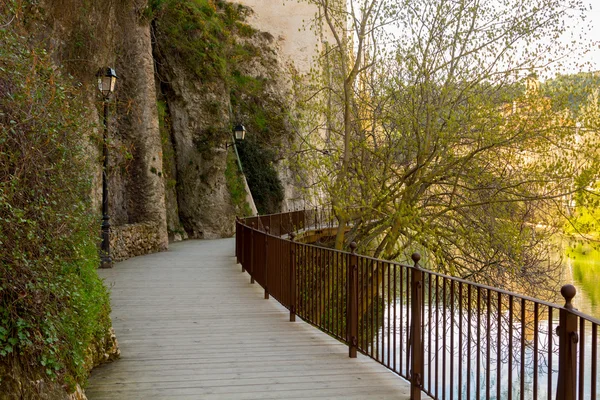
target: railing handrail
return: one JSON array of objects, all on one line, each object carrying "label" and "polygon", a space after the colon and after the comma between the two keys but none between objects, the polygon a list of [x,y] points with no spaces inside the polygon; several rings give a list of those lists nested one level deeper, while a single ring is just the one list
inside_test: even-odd
[{"label": "railing handrail", "polygon": [[[420,268],[434,276],[438,276],[442,278],[469,285],[482,289],[494,291],[508,296],[512,296],[517,298],[539,303],[539,304],[558,309],[564,309],[564,306],[548,301],[536,298],[526,295],[495,287],[475,282],[466,279],[453,276],[426,269],[421,264]],[[407,268],[414,269],[415,267],[410,265],[395,261],[376,258],[371,256],[358,254],[359,257],[373,261],[382,261]],[[569,309],[568,311],[578,315],[578,316],[596,324],[600,325],[600,319],[597,319],[576,309]],[[330,251],[348,255],[352,254],[349,251],[329,248]],[[275,214],[263,215],[259,217],[266,217],[286,214],[288,213],[277,213]],[[289,241],[289,239],[278,236],[271,233],[266,234],[274,237],[278,237]],[[319,246],[309,243],[305,243],[304,245],[318,248]],[[248,225],[248,228],[265,233],[257,227],[253,228]],[[242,219],[239,221],[243,221],[246,219]],[[299,211],[303,210],[295,210]]]},{"label": "railing handrail", "polygon": [[[489,331],[491,317],[490,312],[490,297],[493,292],[498,305],[498,314],[502,308],[504,313],[508,312],[508,326],[500,326],[503,318],[500,313],[495,317],[498,325],[497,332],[497,356],[500,357],[501,347],[501,337],[504,330],[508,330],[509,348],[513,344],[513,329],[520,330],[521,374],[525,374],[525,348],[531,339],[525,339],[526,334],[533,335],[534,347],[534,364],[538,358],[538,342],[543,344],[540,337],[545,335],[548,339],[547,369],[548,391],[552,392],[554,382],[553,374],[554,366],[552,362],[554,325],[556,315],[551,311],[555,309],[560,316],[561,328],[557,327],[556,332],[560,337],[559,346],[557,389],[557,399],[573,400],[577,389],[580,391],[580,399],[583,395],[585,374],[584,361],[585,348],[583,335],[580,339],[573,339],[585,334],[584,321],[590,322],[592,329],[592,352],[591,393],[596,394],[598,328],[600,324],[599,320],[572,308],[571,300],[575,294],[575,288],[570,285],[564,286],[561,293],[566,300],[565,307],[557,304],[506,290],[424,269],[418,265],[419,255],[413,255],[414,266],[357,254],[353,251],[348,251],[325,248],[315,245],[295,242],[292,234],[290,239],[281,237],[300,230],[308,231],[320,229],[320,224],[324,221],[318,221],[318,217],[327,217],[328,227],[333,227],[333,213],[324,209],[308,210],[304,209],[283,213],[252,217],[245,219],[238,219],[240,226],[236,231],[236,254],[244,269],[250,273],[252,281],[257,274],[257,280],[265,289],[265,298],[269,297],[269,284],[281,285],[284,290],[275,288],[273,297],[277,298],[282,304],[290,309],[290,321],[294,320],[297,312],[296,295],[295,289],[290,291],[293,295],[293,299],[286,302],[285,298],[289,297],[286,287],[294,288],[298,285],[298,290],[306,290],[300,299],[309,306],[308,311],[298,315],[304,319],[308,318],[308,322],[331,334],[350,346],[350,354],[355,356],[357,350],[375,359],[393,371],[409,379],[412,385],[411,398],[421,398],[416,393],[424,392],[433,397],[438,396],[439,382],[434,382],[435,394],[432,390],[432,372],[431,365],[433,361],[429,358],[428,385],[426,389],[423,367],[425,342],[421,341],[424,337],[424,331],[425,321],[421,322],[421,314],[425,315],[424,306],[424,298],[425,294],[423,286],[428,282],[429,290],[428,327],[432,325],[432,300],[434,295],[436,303],[435,322],[440,323],[438,313],[441,287],[445,298],[447,287],[450,301],[451,313],[458,312],[459,316],[457,331],[462,325],[465,312],[467,316],[465,323],[468,327],[467,336],[467,342],[471,336],[474,301],[472,293],[477,295],[477,307],[475,314],[480,322],[482,309],[487,311],[487,326]],[[371,337],[371,347],[358,343],[362,340],[356,332],[350,333],[352,329],[359,329],[355,314],[337,315],[343,319],[338,324],[336,332],[319,322],[321,318],[318,311],[315,307],[323,307],[323,304],[312,304],[331,300],[323,297],[321,285],[330,285],[327,281],[333,279],[331,274],[336,280],[333,287],[326,287],[324,291],[335,290],[341,291],[339,295],[349,301],[345,313],[357,313],[358,301],[354,296],[359,296],[359,292],[363,291],[368,294],[361,293],[360,308],[364,307],[371,300],[376,300],[379,308],[379,299],[374,297],[373,284],[379,292],[379,279],[385,282],[384,270],[380,272],[372,266],[387,265],[387,279],[390,280],[390,268],[394,269],[394,292],[396,288],[396,273],[400,270],[400,283],[402,287],[402,276],[406,275],[406,285],[411,285],[413,293],[411,297],[407,292],[406,305],[406,326],[408,331],[409,315],[411,320],[411,330],[418,329],[410,334],[410,342],[417,340],[418,346],[409,346],[409,336],[406,337],[406,369],[403,373],[402,333],[400,333],[400,363],[398,369],[396,359],[396,300],[394,300],[394,368],[390,367],[390,343],[387,343],[387,359],[386,361],[383,348],[379,360],[379,336],[377,336],[377,352],[374,356],[373,341]],[[352,266],[353,272],[349,271],[345,280],[343,273],[340,277],[340,271],[325,271],[332,268],[331,259],[337,260],[334,264],[342,263],[342,271],[348,266]],[[252,239],[253,246],[261,245],[255,249],[245,249],[243,239],[244,229],[249,230],[251,238],[255,237],[257,233],[261,234],[256,238]],[[487,393],[490,391],[489,371],[490,365],[490,333],[488,332],[486,337],[487,354]],[[526,306],[530,302],[535,311],[533,329],[528,327]],[[307,258],[312,264],[305,266],[297,265],[298,250],[302,250],[302,256]],[[547,329],[540,324],[544,317],[539,307],[545,307],[548,311],[548,318]],[[538,365],[534,365],[534,396],[537,396],[537,391]],[[277,253],[271,254],[269,248],[269,240],[272,246],[279,246],[277,251],[285,253],[287,251],[290,255],[284,255]],[[509,383],[508,381],[509,392],[513,390],[510,379],[514,366],[509,363],[508,372]],[[460,361],[464,355],[458,354],[459,366],[459,395],[461,386],[462,372]],[[280,224],[278,235],[269,225],[274,221]],[[452,360],[456,357],[453,353],[453,337],[450,335],[450,356]],[[278,266],[273,263],[272,257],[282,257],[283,263]],[[428,331],[429,353],[431,359],[432,331]],[[481,346],[480,326],[477,326],[477,346]],[[486,302],[481,309],[481,300],[482,292],[487,295]],[[413,360],[410,368],[418,372],[414,376],[408,370],[409,360]],[[285,260],[288,260],[288,264],[294,265],[289,271],[285,272]],[[388,305],[388,327],[388,342],[390,339],[390,324],[389,317],[390,313]],[[345,334],[340,330],[346,323],[351,324]],[[468,358],[463,362],[467,363],[467,373],[471,367],[472,360]],[[459,349],[463,339],[463,333],[458,331]],[[471,390],[470,376],[467,376],[467,393]],[[438,357],[435,353],[435,373],[437,378]],[[579,357],[579,381],[577,376],[576,365],[577,357]],[[382,325],[381,341],[383,347],[385,325]],[[443,312],[443,326],[446,327],[446,308]],[[286,229],[282,232],[284,220],[286,224],[293,221],[297,224],[286,225]],[[449,323],[452,329],[457,323],[452,317]],[[250,226],[249,220],[258,221],[258,226]],[[498,363],[497,380],[500,381],[501,371]],[[302,272],[302,268],[312,268],[309,274]],[[435,280],[435,295],[431,294],[433,280]],[[524,389],[524,378],[521,376],[521,394]],[[518,364],[518,360],[509,354],[509,359]],[[340,313],[340,308],[344,301],[337,305],[336,312]],[[481,367],[478,354],[477,359],[477,371]],[[446,349],[443,349],[444,365],[446,362]],[[459,296],[468,292],[468,300]],[[361,289],[357,287],[353,289],[354,285],[367,285]],[[321,265],[323,272],[318,272],[317,264]],[[390,282],[388,282],[388,302],[390,294]],[[447,299],[443,298],[443,307],[448,307],[446,303]],[[516,314],[514,307],[521,310],[521,314]],[[480,390],[479,380],[476,385],[478,394]],[[400,310],[400,325],[402,325],[402,310]],[[471,353],[470,344],[467,348],[469,357]],[[446,375],[444,367],[442,367],[444,380]],[[310,298],[310,295],[317,296],[317,300]],[[497,388],[498,394],[500,394],[500,387],[498,383]],[[370,309],[379,315],[379,310]],[[399,307],[404,307],[401,299]],[[514,326],[515,320],[521,323]],[[436,344],[438,340],[437,335],[434,339]],[[382,286],[381,291],[385,290],[386,286]],[[374,317],[371,315],[371,325]],[[418,328],[413,321],[418,322]],[[438,331],[438,326],[436,326],[436,336]],[[332,267],[339,269],[339,265]],[[297,272],[302,275],[296,277]],[[443,331],[441,335],[448,335]],[[368,285],[371,285],[370,294]],[[579,356],[576,348],[579,347]],[[278,283],[273,279],[282,281]],[[372,283],[375,278],[377,283]],[[372,268],[370,274],[368,268]],[[367,276],[361,276],[366,272]],[[441,280],[442,286],[438,286]],[[504,295],[504,303],[501,301]],[[408,308],[410,299],[410,311]],[[495,362],[500,363],[499,358]],[[444,386],[441,390],[447,390]],[[355,275],[357,271],[360,276]],[[382,313],[387,310],[383,308]],[[295,281],[300,278],[300,282]],[[454,301],[458,301],[455,306]],[[381,301],[385,302],[385,298]],[[367,317],[366,313],[363,317]]]}]

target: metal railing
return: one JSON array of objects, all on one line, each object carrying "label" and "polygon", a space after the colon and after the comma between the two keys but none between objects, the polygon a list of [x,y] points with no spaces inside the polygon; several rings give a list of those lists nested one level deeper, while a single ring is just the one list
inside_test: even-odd
[{"label": "metal railing", "polygon": [[298,316],[349,346],[349,357],[355,357],[359,351],[411,382],[411,399],[420,399],[422,393],[436,399],[542,399],[578,400],[598,398],[598,321],[575,310],[571,303],[576,289],[568,284],[560,290],[566,302],[564,307],[529,297],[425,270],[419,266],[420,255],[413,254],[413,266],[357,255],[354,243],[348,253],[294,241],[296,232],[334,226],[332,213],[324,210],[299,210],[275,215],[254,217],[236,221],[236,258],[250,277],[264,288],[265,298],[272,296],[290,311],[290,322]]}]

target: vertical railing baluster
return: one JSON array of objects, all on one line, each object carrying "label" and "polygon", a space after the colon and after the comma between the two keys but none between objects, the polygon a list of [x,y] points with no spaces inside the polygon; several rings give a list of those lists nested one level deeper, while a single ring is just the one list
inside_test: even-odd
[{"label": "vertical railing baluster", "polygon": [[476,365],[476,390],[475,392],[478,399],[481,397],[481,390],[480,386],[481,376],[481,355],[482,351],[481,336],[481,288],[477,286],[477,308],[476,306],[477,314],[477,343],[476,350],[477,348]]},{"label": "vertical railing baluster", "polygon": [[348,282],[347,291],[348,295],[347,314],[348,333],[347,338],[349,349],[349,358],[357,358],[358,332],[358,258],[356,252],[357,245],[354,241],[350,245],[351,253],[349,262],[347,267],[348,271]]},{"label": "vertical railing baluster", "polygon": [[[445,278],[442,279],[443,289],[443,293],[442,297],[443,301],[442,308],[442,323],[443,327],[442,332],[443,332],[442,343],[442,369],[442,400],[446,400],[446,381],[447,349],[446,345],[447,329],[447,289],[446,291],[447,283],[446,285],[447,279]],[[452,370],[452,366],[448,369]]]},{"label": "vertical railing baluster", "polygon": [[374,334],[376,338],[375,361],[380,361],[379,353],[380,347],[379,331],[378,327],[379,321],[380,323],[379,316],[379,275],[380,267],[378,261],[372,261],[375,266],[374,270],[375,280],[375,294],[374,298],[375,304],[375,331],[371,334]]},{"label": "vertical railing baluster", "polygon": [[486,324],[487,322],[486,329],[486,380],[486,398],[489,399],[491,392],[491,356],[491,321],[492,317],[491,306],[491,290],[487,288],[486,295]]},{"label": "vertical railing baluster", "polygon": [[552,333],[553,321],[553,308],[548,306],[548,328],[547,332],[548,346],[548,363],[547,361],[548,366],[547,383],[548,395],[547,399],[552,400],[552,369],[553,349],[552,351],[553,343],[553,337]]},{"label": "vertical railing baluster", "polygon": [[525,346],[526,322],[526,303],[525,299],[521,299],[521,327],[520,350],[521,359],[520,362],[520,399],[525,400]]},{"label": "vertical railing baluster", "polygon": [[458,284],[458,346],[457,350],[458,364],[458,383],[457,390],[458,398],[460,399],[463,392],[463,351],[464,351],[463,346],[463,283],[459,281]]},{"label": "vertical railing baluster", "polygon": [[[439,329],[440,321],[439,316],[440,300],[439,275],[436,275],[435,292],[435,306],[435,350],[434,354],[435,362],[435,398],[439,398],[439,356],[438,352],[439,348]],[[442,351],[446,351],[443,348]]]},{"label": "vertical railing baluster", "polygon": [[391,369],[390,367],[391,345],[391,287],[391,283],[390,281],[392,264],[386,263],[387,269],[386,267],[387,273],[387,307],[386,305],[387,311],[387,357],[386,366]]},{"label": "vertical railing baluster", "polygon": [[450,280],[450,311],[449,315],[450,335],[450,352],[449,356],[450,368],[449,374],[450,396],[450,400],[454,399],[454,342],[454,312],[455,308],[454,297],[454,280]]},{"label": "vertical railing baluster", "polygon": [[410,364],[411,356],[410,358],[411,329],[410,325],[412,316],[408,312],[412,309],[411,296],[412,289],[411,285],[412,279],[411,269],[407,268],[406,271],[406,291],[407,295],[406,308],[406,359],[406,363],[405,368],[406,376],[410,378]]},{"label": "vertical railing baluster", "polygon": [[579,385],[579,400],[584,400],[584,387],[585,381],[584,377],[585,345],[585,320],[581,319],[580,321],[579,338],[579,377],[578,381]]},{"label": "vertical railing baluster", "polygon": [[467,368],[466,377],[466,389],[467,399],[471,399],[471,384],[470,380],[471,372],[471,342],[472,338],[471,331],[471,313],[472,291],[472,286],[468,285],[467,293],[467,297],[466,312],[467,316],[466,320],[467,324],[467,338],[466,342],[467,352],[466,363],[467,361],[466,370]]},{"label": "vertical railing baluster", "polygon": [[577,371],[576,367],[578,334],[577,331],[578,319],[577,315],[571,312],[574,308],[571,301],[576,294],[576,288],[572,285],[564,285],[561,289],[561,294],[566,300],[564,307],[559,310],[559,326],[556,333],[559,335],[559,362],[557,392],[557,399],[562,400],[575,400],[576,393]]},{"label": "vertical railing baluster", "polygon": [[507,378],[508,386],[507,399],[512,400],[512,387],[513,381],[512,377],[513,367],[513,317],[514,309],[513,311],[514,300],[513,295],[509,295],[509,306],[508,310],[509,314],[508,329],[508,372],[507,370],[508,380]]},{"label": "vertical railing baluster", "polygon": [[500,291],[497,294],[497,340],[496,347],[497,345],[496,369],[497,367],[496,373],[497,377],[496,382],[497,399],[501,399],[501,383],[502,355],[501,351],[502,325],[502,297]]},{"label": "vertical railing baluster", "polygon": [[539,348],[539,330],[538,326],[539,322],[539,305],[536,301],[534,304],[534,332],[533,330],[534,335],[533,360],[533,400],[538,400],[538,370],[539,354],[538,356]]},{"label": "vertical railing baluster", "polygon": [[432,346],[431,348],[432,342],[432,278],[431,274],[427,274],[428,298],[428,320],[427,324],[428,340],[428,347],[427,356],[428,363],[427,388],[429,393],[433,392],[432,391]]},{"label": "vertical railing baluster", "polygon": [[591,373],[590,377],[591,383],[590,394],[590,398],[594,399],[597,398],[597,367],[598,345],[597,337],[598,335],[598,324],[591,322],[592,327],[591,350],[592,354],[591,365]]},{"label": "vertical railing baluster", "polygon": [[255,231],[254,233],[255,224],[256,223],[252,222],[252,228],[250,232],[250,271],[249,271],[251,279],[249,283],[254,284],[255,280],[254,279],[254,260],[255,254],[254,245],[254,241]]},{"label": "vertical railing baluster", "polygon": [[[400,373],[400,368],[398,368],[397,343],[397,338],[399,335],[397,329],[396,319],[397,313],[397,272],[400,267],[394,265],[393,272],[393,364],[394,366],[393,371],[399,373]],[[399,354],[401,358],[401,351],[400,350]]]},{"label": "vertical railing baluster", "polygon": [[411,400],[419,400],[421,397],[421,391],[423,387],[423,348],[422,344],[423,336],[423,331],[421,317],[422,317],[423,297],[423,273],[419,265],[421,257],[419,253],[414,253],[411,258],[414,262],[414,268],[412,273],[411,288],[411,342],[410,349],[411,369],[410,373],[411,389]]},{"label": "vertical railing baluster", "polygon": [[268,278],[269,274],[268,271],[269,267],[268,258],[269,260],[268,253],[268,237],[270,229],[269,226],[265,226],[264,241],[264,252],[265,250],[264,257],[264,299],[269,299]]}]

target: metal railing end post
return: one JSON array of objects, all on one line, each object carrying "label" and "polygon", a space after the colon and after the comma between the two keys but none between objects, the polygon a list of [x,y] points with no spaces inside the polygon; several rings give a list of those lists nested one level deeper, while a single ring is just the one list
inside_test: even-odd
[{"label": "metal railing end post", "polygon": [[297,303],[296,296],[296,245],[295,241],[296,235],[293,231],[290,235],[290,300],[291,298],[290,307],[290,322],[296,322],[296,307]]},{"label": "metal railing end post", "polygon": [[411,257],[414,263],[414,270],[412,271],[411,292],[411,335],[410,352],[411,368],[410,373],[411,391],[411,400],[420,400],[423,386],[424,352],[423,345],[423,329],[421,320],[423,304],[423,273],[419,264],[422,256],[418,253],[414,253]]},{"label": "metal railing end post", "polygon": [[572,301],[576,294],[576,288],[570,284],[566,284],[561,289],[561,294],[565,300],[565,305],[559,311],[559,325],[556,329],[556,333],[559,337],[559,354],[558,377],[556,397],[557,400],[576,400],[577,375],[577,369],[576,365],[577,359],[577,343],[579,342],[578,329],[578,316],[570,311],[574,309]]}]

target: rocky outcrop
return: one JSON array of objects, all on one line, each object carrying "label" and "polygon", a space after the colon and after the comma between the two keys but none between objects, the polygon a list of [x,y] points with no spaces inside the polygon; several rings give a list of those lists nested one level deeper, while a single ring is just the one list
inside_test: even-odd
[{"label": "rocky outcrop", "polygon": [[190,238],[204,238],[208,239],[229,236],[233,233],[234,225],[232,216],[234,212],[225,180],[226,158],[227,154],[225,144],[229,136],[229,93],[223,81],[203,83],[187,70],[177,65],[170,64],[161,68],[161,75],[169,84],[165,94],[167,98],[172,132],[172,140],[176,156],[177,180],[177,196],[180,220]]},{"label": "rocky outcrop", "polygon": [[[228,152],[233,152],[232,148],[227,149],[225,144],[232,142],[232,127],[241,123],[247,127],[249,138],[269,146],[284,147],[282,138],[292,130],[285,124],[285,108],[288,86],[283,73],[284,65],[279,56],[277,44],[272,35],[259,31],[244,24],[244,17],[252,12],[240,6],[231,6],[222,13],[237,14],[239,19],[231,28],[225,28],[220,34],[224,43],[222,53],[215,56],[228,64],[219,74],[209,69],[207,74],[200,73],[197,65],[186,64],[186,58],[174,49],[173,39],[166,34],[168,19],[156,21],[154,28],[156,64],[161,91],[160,97],[166,102],[169,139],[163,148],[167,153],[171,145],[175,151],[171,162],[177,167],[171,174],[176,176],[176,195],[180,221],[190,238],[215,238],[233,235],[235,210],[225,179]],[[210,45],[206,45],[206,51],[210,51]]]},{"label": "rocky outcrop", "polygon": [[110,328],[103,337],[88,350],[88,359],[86,360],[89,370],[90,370],[100,365],[111,362],[119,358],[121,354],[117,339],[113,328]]},{"label": "rocky outcrop", "polygon": [[114,162],[110,184],[114,218],[112,222],[114,234],[118,239],[113,246],[116,260],[168,249],[168,240],[166,220],[165,191],[162,167],[162,147],[158,119],[150,27],[150,23],[138,17],[147,6],[147,0],[137,0],[132,3],[129,13],[119,14],[118,24],[122,37],[122,41],[119,46],[123,52],[117,63],[117,70],[120,77],[117,95],[117,115],[115,135],[118,143],[122,146],[121,153],[126,153],[127,159],[120,169]]}]

